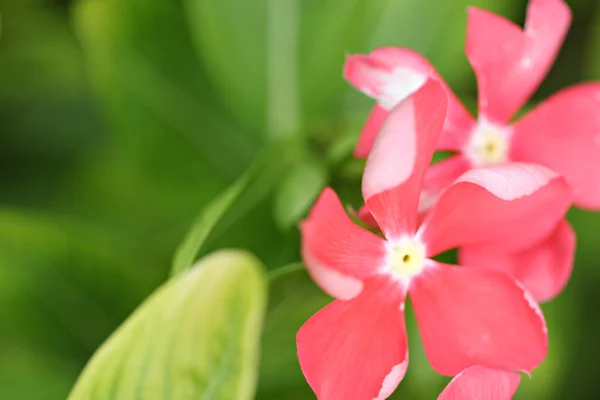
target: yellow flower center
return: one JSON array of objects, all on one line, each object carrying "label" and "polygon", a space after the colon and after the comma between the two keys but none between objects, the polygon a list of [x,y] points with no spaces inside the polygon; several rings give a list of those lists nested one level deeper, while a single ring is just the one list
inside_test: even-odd
[{"label": "yellow flower center", "polygon": [[473,136],[467,148],[467,153],[475,165],[479,166],[503,164],[508,161],[509,139],[509,135],[507,131],[500,128],[484,124],[480,124]]},{"label": "yellow flower center", "polygon": [[409,278],[418,274],[422,271],[425,260],[425,247],[411,239],[404,239],[390,245],[389,262],[388,264],[393,275],[398,278]]}]

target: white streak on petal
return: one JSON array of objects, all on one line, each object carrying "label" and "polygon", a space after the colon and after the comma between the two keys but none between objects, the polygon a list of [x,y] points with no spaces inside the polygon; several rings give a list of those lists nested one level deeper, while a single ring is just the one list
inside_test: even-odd
[{"label": "white streak on petal", "polygon": [[[559,175],[555,172],[538,164],[516,163],[511,163],[503,165],[491,167],[471,169],[459,177],[455,183],[464,182],[468,182],[476,184],[484,188],[494,195],[504,200],[513,200],[530,195],[546,185]],[[518,179],[512,179],[514,175]]]},{"label": "white streak on petal", "polygon": [[376,140],[367,161],[363,177],[363,195],[365,199],[401,184],[411,176],[416,158],[416,138],[414,109],[413,102],[409,99],[398,106],[391,112]]},{"label": "white streak on petal", "polygon": [[372,400],[385,400],[392,394],[404,377],[408,366],[408,354],[403,362],[394,366],[385,378],[377,398]]},{"label": "white streak on petal", "polygon": [[427,75],[409,68],[398,67],[391,71],[391,73],[383,78],[381,92],[378,98],[379,103],[389,111],[402,101],[415,92],[424,85],[427,79]]}]

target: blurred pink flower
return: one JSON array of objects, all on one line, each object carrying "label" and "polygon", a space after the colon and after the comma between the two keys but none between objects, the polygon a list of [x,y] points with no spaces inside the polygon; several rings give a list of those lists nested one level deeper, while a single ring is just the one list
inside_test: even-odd
[{"label": "blurred pink flower", "polygon": [[474,366],[466,369],[456,376],[447,386],[437,399],[440,400],[510,400],[514,395],[518,387],[520,380],[520,375],[514,372],[499,370],[478,366]]},{"label": "blurred pink flower", "polygon": [[572,200],[571,190],[563,177],[540,165],[517,163],[471,170],[464,174],[445,191],[431,211],[421,220],[417,211],[424,175],[441,132],[446,112],[446,94],[438,82],[428,81],[404,101],[393,108],[373,146],[363,175],[362,192],[367,206],[384,233],[385,239],[352,223],[332,188],[325,189],[301,226],[303,259],[311,276],[322,289],[337,299],[309,319],[298,332],[297,339],[299,361],[306,379],[320,400],[383,400],[390,395],[404,376],[409,361],[404,319],[405,298],[410,295],[427,356],[437,373],[452,376],[473,365],[510,370],[531,371],[544,359],[547,351],[547,329],[540,308],[524,288],[507,274],[490,270],[449,266],[430,259],[437,254],[460,245],[485,245],[500,252],[519,249],[546,236],[563,216]]},{"label": "blurred pink flower", "polygon": [[[445,189],[460,175],[471,168],[515,162],[539,163],[562,174],[573,188],[575,205],[600,211],[600,83],[585,83],[562,90],[514,123],[510,122],[516,111],[523,106],[537,88],[553,63],[569,27],[571,16],[568,6],[561,0],[531,0],[528,7],[527,18],[524,30],[502,17],[473,7],[469,8],[466,44],[466,54],[476,74],[479,91],[479,118],[474,120],[427,60],[411,50],[399,48],[380,48],[367,55],[354,55],[347,58],[344,73],[348,81],[378,101],[364,128],[355,151],[357,157],[366,157],[384,120],[393,106],[423,85],[428,76],[441,81],[449,97],[448,113],[437,149],[457,152],[454,156],[430,167],[426,174],[421,201],[421,211],[427,211]],[[545,301],[557,295],[567,283],[573,266],[575,236],[567,221],[563,221],[554,232],[524,253],[496,253],[484,248],[463,248],[458,252],[461,263],[508,271],[528,288],[538,301]],[[374,223],[364,208],[360,213],[366,223]]]}]

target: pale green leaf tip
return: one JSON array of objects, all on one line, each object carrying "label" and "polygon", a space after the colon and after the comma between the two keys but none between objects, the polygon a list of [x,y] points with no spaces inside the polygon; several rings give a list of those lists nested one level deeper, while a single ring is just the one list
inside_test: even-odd
[{"label": "pale green leaf tip", "polygon": [[188,394],[196,398],[198,394],[209,400],[249,400],[253,398],[256,386],[261,332],[267,305],[267,281],[263,266],[255,256],[245,250],[220,250],[201,259],[193,267],[159,287],[108,339],[98,350],[85,368],[68,398],[72,400],[99,398],[125,399],[134,398],[146,399],[187,398]]}]

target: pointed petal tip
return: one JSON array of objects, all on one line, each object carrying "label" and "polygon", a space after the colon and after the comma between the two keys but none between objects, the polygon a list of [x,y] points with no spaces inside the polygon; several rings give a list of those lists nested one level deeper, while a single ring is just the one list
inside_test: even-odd
[{"label": "pointed petal tip", "polygon": [[368,62],[368,56],[361,54],[347,54],[345,57],[344,63],[342,71],[342,74],[345,79],[352,84],[355,84],[353,79],[357,71],[359,64],[363,63]]},{"label": "pointed petal tip", "polygon": [[482,13],[489,13],[489,11],[483,9],[473,5],[468,5],[466,8],[468,17],[472,16],[473,14]]},{"label": "pointed petal tip", "polygon": [[528,5],[525,25],[524,29],[504,17],[482,10],[471,10],[468,15],[465,51],[477,78],[479,94],[479,113],[494,122],[503,125],[522,107],[537,89],[554,62],[566,35],[571,19],[569,7],[561,0],[531,0]]}]

